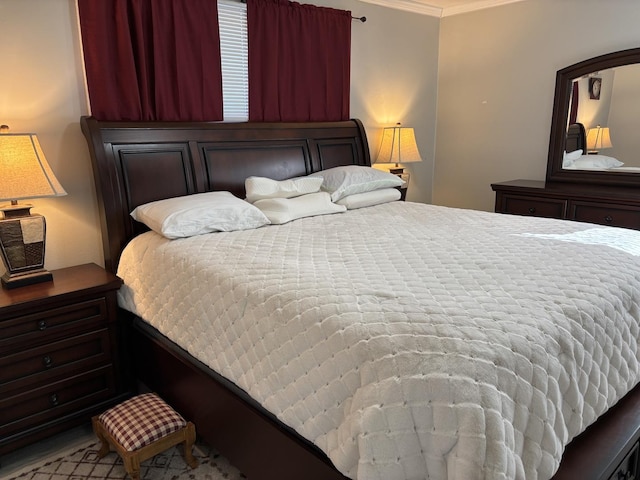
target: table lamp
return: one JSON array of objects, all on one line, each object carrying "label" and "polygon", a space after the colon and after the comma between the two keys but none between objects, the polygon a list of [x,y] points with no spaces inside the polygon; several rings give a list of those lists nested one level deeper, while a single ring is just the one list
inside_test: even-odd
[{"label": "table lamp", "polygon": [[404,168],[398,165],[402,164],[422,161],[416,142],[413,128],[402,127],[399,122],[393,127],[387,127],[383,129],[383,133],[379,151],[374,163],[379,164],[395,164],[395,166],[389,169],[390,172],[399,176],[408,184],[409,174],[404,172]]},{"label": "table lamp", "polygon": [[595,127],[588,130],[586,141],[587,143],[588,154],[597,154],[600,149],[607,148],[612,148],[612,144],[610,136],[610,131],[608,127],[602,127],[599,125]]},{"label": "table lamp", "polygon": [[1,125],[0,130],[0,201],[11,201],[0,207],[3,217],[0,221],[0,255],[7,271],[1,278],[2,286],[7,289],[52,280],[52,274],[44,268],[46,222],[42,215],[29,213],[32,205],[23,203],[19,205],[18,200],[66,195],[66,192],[57,180],[46,159],[35,134],[12,134],[6,125]]}]

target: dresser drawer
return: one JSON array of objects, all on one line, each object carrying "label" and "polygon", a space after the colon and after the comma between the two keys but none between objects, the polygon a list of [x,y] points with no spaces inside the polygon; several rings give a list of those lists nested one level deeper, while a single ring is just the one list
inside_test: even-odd
[{"label": "dresser drawer", "polygon": [[51,419],[58,418],[66,414],[70,414],[108,398],[115,394],[113,365],[109,365],[66,379],[62,380],[12,396],[0,399],[0,438],[25,429],[32,426],[36,426]]},{"label": "dresser drawer", "polygon": [[567,202],[561,199],[554,199],[532,196],[527,196],[504,194],[502,197],[502,213],[553,218],[562,218],[565,214]]},{"label": "dresser drawer", "polygon": [[97,298],[45,310],[27,315],[14,317],[0,322],[0,355],[4,355],[10,352],[23,349],[25,345],[30,346],[36,345],[59,338],[71,331],[75,333],[92,330],[104,326],[107,320],[107,303],[104,297]]},{"label": "dresser drawer", "polygon": [[27,386],[36,383],[43,384],[57,378],[88,370],[111,362],[109,330],[103,329],[94,332],[65,339],[5,356],[0,358],[0,397],[17,388],[23,389]]},{"label": "dresser drawer", "polygon": [[571,201],[568,219],[584,222],[629,228],[640,229],[640,211],[631,207],[626,207],[622,205],[616,205],[576,201]]}]

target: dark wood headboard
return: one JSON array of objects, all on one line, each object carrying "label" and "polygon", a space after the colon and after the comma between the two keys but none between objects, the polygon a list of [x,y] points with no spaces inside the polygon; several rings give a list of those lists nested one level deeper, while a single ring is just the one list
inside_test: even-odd
[{"label": "dark wood headboard", "polygon": [[569,126],[567,132],[565,147],[565,152],[570,152],[581,149],[583,150],[583,154],[587,154],[586,137],[586,133],[583,124],[579,123],[574,123]]},{"label": "dark wood headboard", "polygon": [[130,218],[130,212],[139,205],[156,200],[209,191],[227,190],[243,199],[245,194],[244,181],[249,176],[262,176],[280,180],[309,174],[321,170],[343,165],[370,165],[370,155],[364,127],[359,120],[322,123],[221,123],[113,122],[99,121],[92,117],[81,117],[81,128],[87,140],[92,161],[100,215],[106,269],[115,273],[121,251],[129,240],[147,228]]}]

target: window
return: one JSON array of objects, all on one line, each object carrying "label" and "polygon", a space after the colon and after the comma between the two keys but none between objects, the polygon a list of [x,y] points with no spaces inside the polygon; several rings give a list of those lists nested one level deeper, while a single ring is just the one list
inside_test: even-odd
[{"label": "window", "polygon": [[246,4],[236,0],[218,0],[219,30],[220,39],[223,97],[223,109],[224,121],[248,121],[248,48]]}]

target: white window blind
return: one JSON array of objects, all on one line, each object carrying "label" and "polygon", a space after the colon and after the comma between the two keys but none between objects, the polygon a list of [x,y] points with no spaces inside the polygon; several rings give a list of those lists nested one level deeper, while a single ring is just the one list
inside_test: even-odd
[{"label": "white window blind", "polygon": [[218,0],[219,29],[220,39],[223,95],[223,109],[224,121],[248,121],[248,52],[246,4],[235,0]]}]

